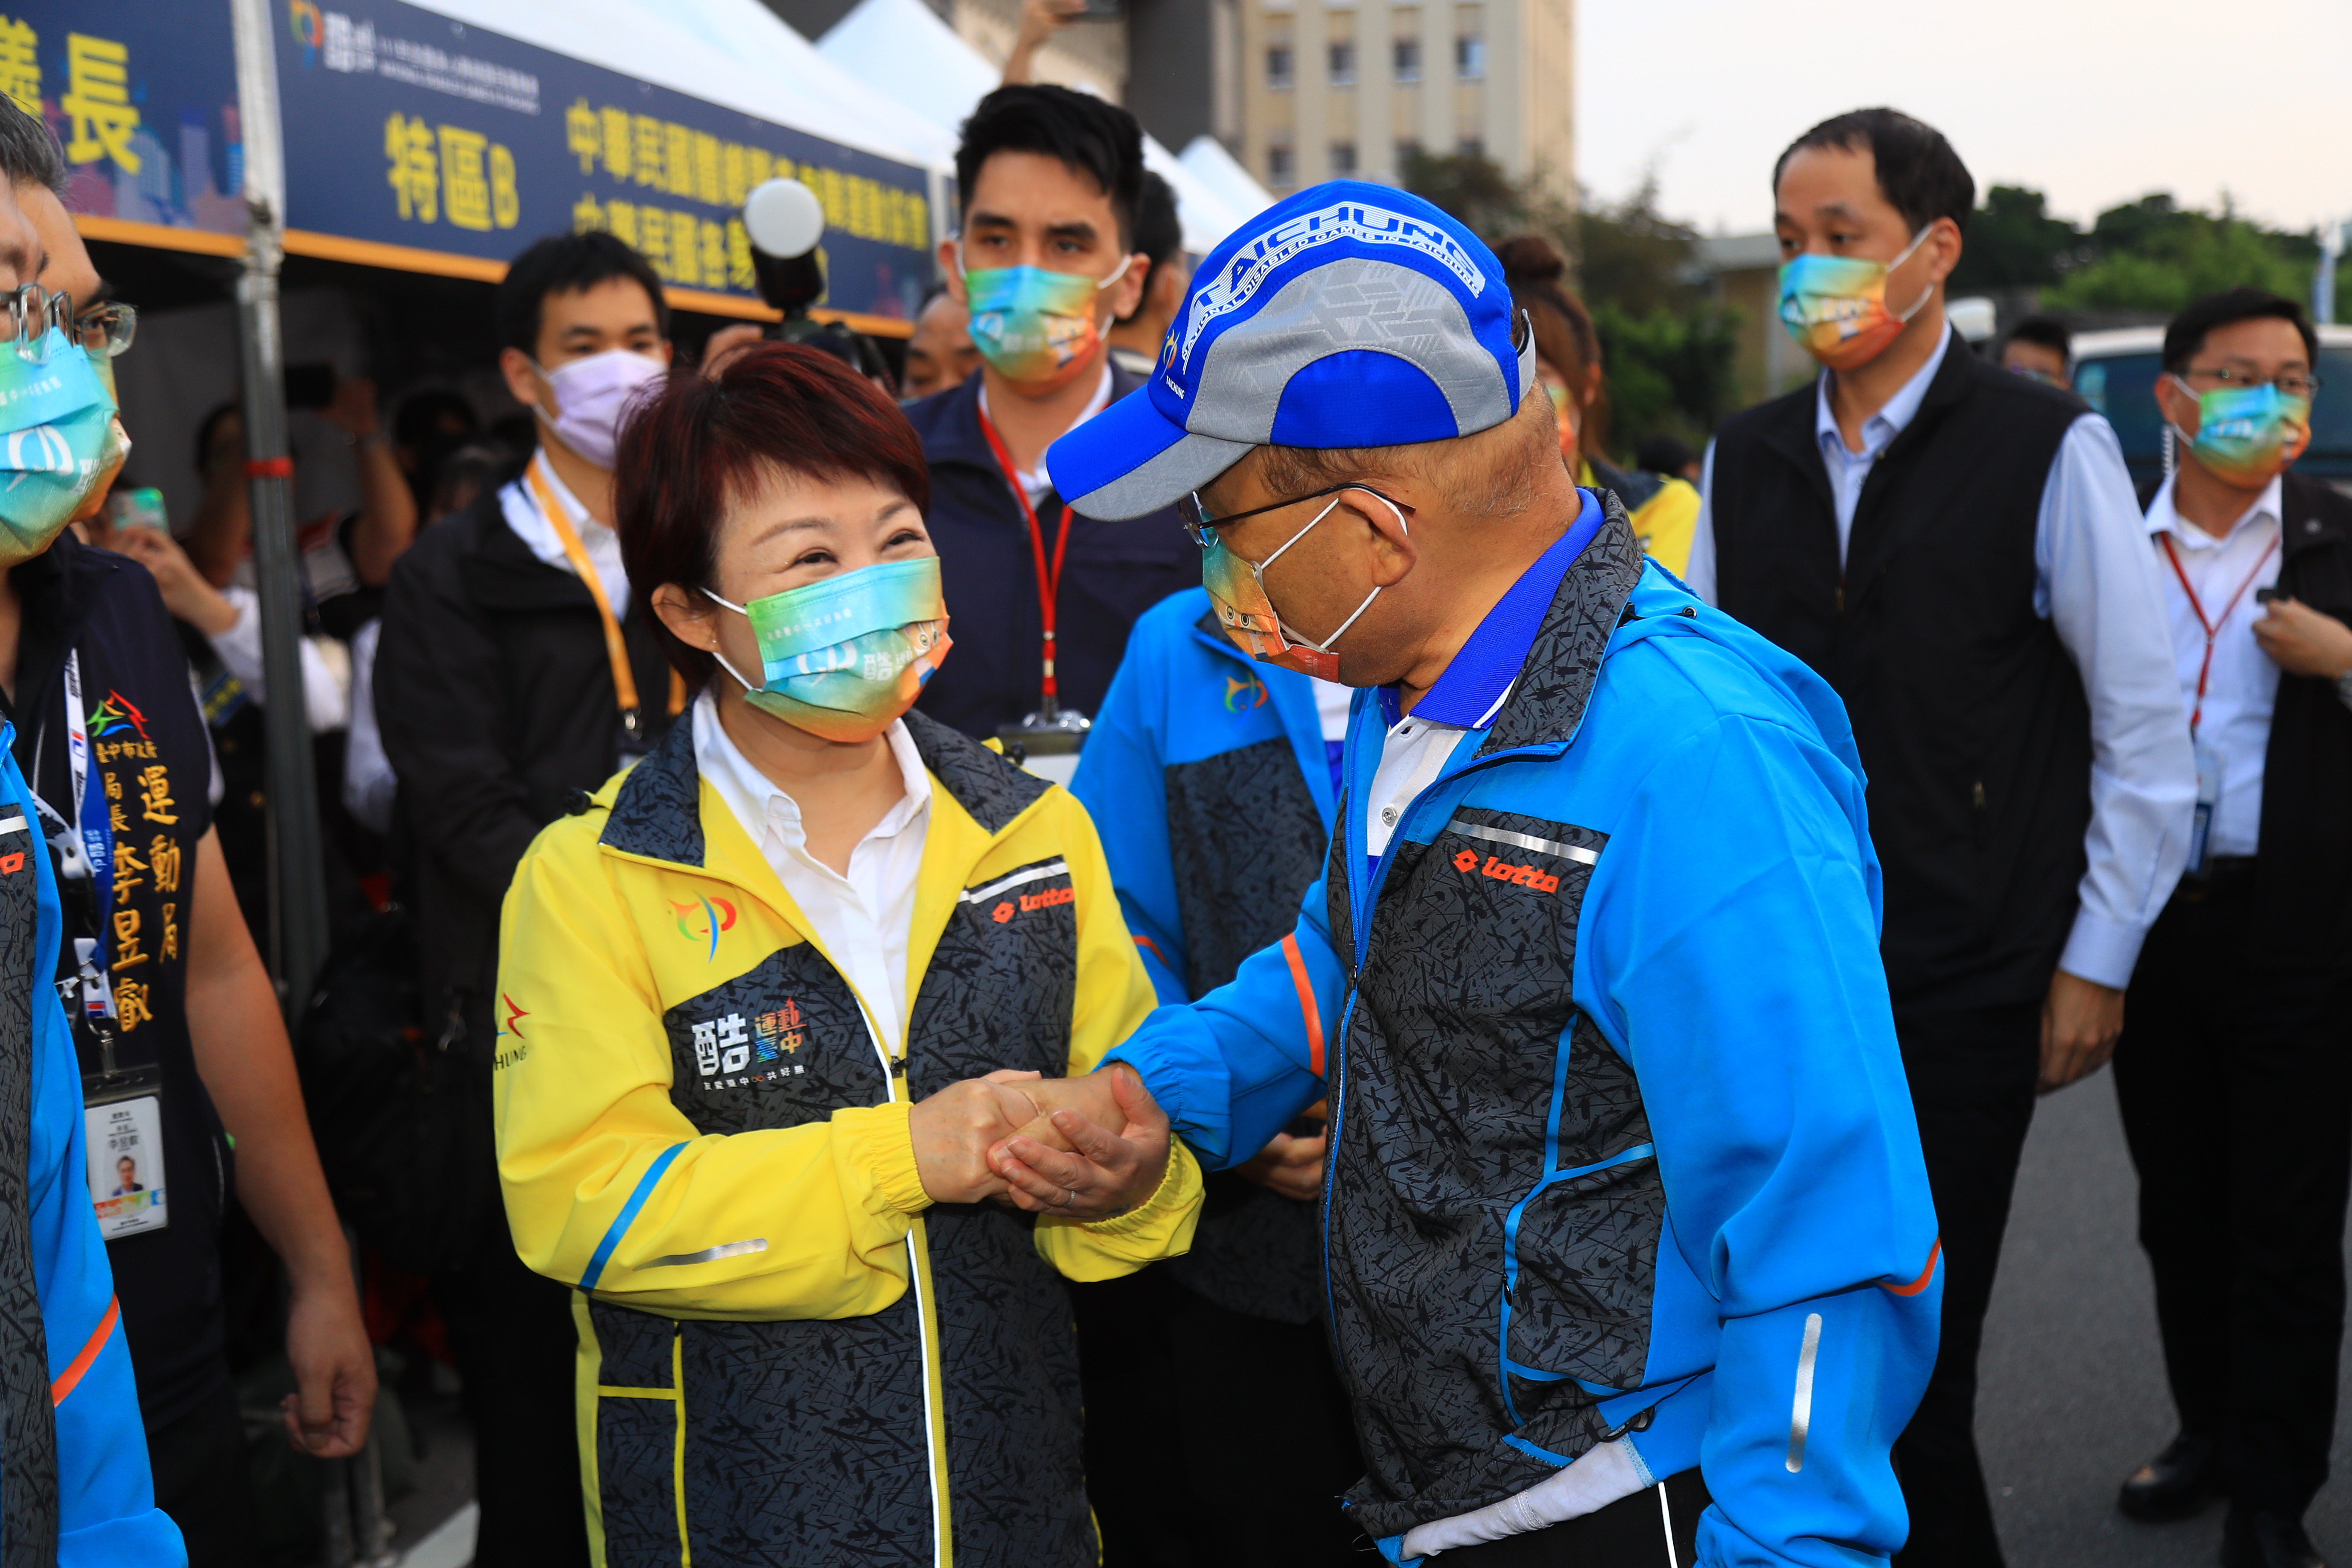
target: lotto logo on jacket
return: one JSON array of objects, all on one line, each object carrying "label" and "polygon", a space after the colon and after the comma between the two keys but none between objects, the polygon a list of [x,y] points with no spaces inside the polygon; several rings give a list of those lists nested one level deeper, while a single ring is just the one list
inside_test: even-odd
[{"label": "lotto logo on jacket", "polygon": [[1453,862],[1457,869],[1466,874],[1474,874],[1548,893],[1556,892],[1560,886],[1560,878],[1533,864],[1512,865],[1494,856],[1486,856],[1482,868],[1479,854],[1465,848],[1455,856]]}]

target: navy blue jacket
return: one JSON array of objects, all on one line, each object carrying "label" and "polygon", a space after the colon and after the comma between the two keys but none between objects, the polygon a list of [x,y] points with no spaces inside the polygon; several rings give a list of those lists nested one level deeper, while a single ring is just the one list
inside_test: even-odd
[{"label": "navy blue jacket", "polygon": [[[979,423],[979,401],[984,373],[976,372],[964,384],[908,405],[906,412],[922,441],[933,489],[927,524],[940,556],[954,649],[918,701],[925,713],[975,738],[987,739],[1040,707],[1043,640],[1034,556],[1024,517]],[[1092,716],[1099,711],[1134,624],[1150,605],[1199,581],[1199,553],[1171,510],[1120,523],[1075,517],[1058,596],[1057,674],[1061,704]],[[1036,508],[1049,557],[1058,540],[1063,500],[1050,492]],[[1140,386],[1141,379],[1113,366],[1112,402]]]}]

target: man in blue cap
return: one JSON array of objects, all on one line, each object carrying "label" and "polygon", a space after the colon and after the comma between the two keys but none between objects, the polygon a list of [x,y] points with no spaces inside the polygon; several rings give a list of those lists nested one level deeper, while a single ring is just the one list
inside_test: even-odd
[{"label": "man in blue cap", "polygon": [[1219,624],[1254,657],[1356,686],[1331,854],[1289,933],[1192,1005],[1160,1008],[1094,1079],[1024,1084],[1076,1153],[1020,1133],[988,1154],[1024,1207],[1095,1224],[1150,1194],[1166,1167],[1166,1124],[1213,1170],[1249,1158],[1304,1107],[1328,1093],[1332,1121],[1321,1213],[1327,1318],[1369,1469],[1344,1504],[1391,1562],[1733,1564],[1852,1563],[1900,1546],[1906,1518],[1888,1456],[1932,1364],[1941,1285],[1937,1230],[1877,953],[1878,869],[1865,832],[1863,776],[1841,705],[1819,678],[1644,562],[1620,507],[1572,486],[1496,257],[1458,223],[1395,189],[1339,182],[1300,192],[1234,234],[1202,267],[1149,384],[1051,448],[1051,476],[1082,513],[1131,519],[1176,502],[1197,538]]}]

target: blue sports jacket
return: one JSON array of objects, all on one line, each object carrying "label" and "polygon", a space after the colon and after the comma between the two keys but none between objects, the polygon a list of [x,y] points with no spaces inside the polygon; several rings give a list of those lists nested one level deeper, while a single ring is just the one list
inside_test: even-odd
[{"label": "blue sports jacket", "polygon": [[0,724],[0,1050],[26,1068],[25,1097],[0,1091],[0,1290],[12,1299],[28,1284],[37,1298],[37,1316],[7,1302],[8,1331],[0,1340],[0,1377],[10,1409],[0,1447],[0,1526],[7,1562],[55,1561],[62,1568],[175,1568],[187,1561],[178,1529],[154,1507],[146,1441],[111,1275],[88,1184],[83,1104],[79,1066],[53,976],[57,973],[63,916],[35,805],[13,756],[14,726]]},{"label": "blue sports jacket", "polygon": [[[1085,747],[1070,790],[1106,830],[1104,848],[1124,917],[1161,1003],[1185,1003],[1231,981],[1243,960],[1289,933],[1300,898],[1318,879],[1328,848],[1336,793],[1311,679],[1245,658],[1216,626],[1205,589],[1195,587],[1165,599],[1139,617]],[[1235,1313],[1301,1325],[1317,1320],[1323,1297],[1316,1209],[1227,1172],[1208,1178],[1203,1211],[1189,1253],[1162,1265],[1184,1286]]]},{"label": "blue sports jacket", "polygon": [[[1699,1529],[1702,1564],[1850,1564],[1902,1544],[1906,1516],[1887,1454],[1924,1388],[1935,1352],[1941,1284],[1937,1228],[1878,954],[1879,870],[1866,834],[1864,774],[1838,699],[1799,661],[1706,605],[1642,553],[1615,501],[1587,515],[1498,605],[1447,672],[1492,662],[1496,699],[1402,816],[1385,856],[1368,856],[1362,811],[1343,803],[1331,858],[1286,941],[1246,960],[1234,982],[1189,1006],[1160,1008],[1112,1058],[1133,1064],[1208,1168],[1244,1159],[1327,1086],[1318,1058],[1328,1026],[1333,1137],[1322,1215],[1328,1321],[1370,1472],[1346,1503],[1392,1560],[1411,1526],[1498,1501],[1622,1435],[1654,1479],[1699,1465],[1715,1500]],[[1344,795],[1362,800],[1381,760],[1383,694],[1364,692],[1353,705]]]}]

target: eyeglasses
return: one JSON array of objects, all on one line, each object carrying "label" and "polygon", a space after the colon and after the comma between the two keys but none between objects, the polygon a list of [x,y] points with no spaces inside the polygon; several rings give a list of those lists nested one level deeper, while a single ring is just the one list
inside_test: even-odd
[{"label": "eyeglasses", "polygon": [[2222,389],[2248,389],[2266,384],[2274,385],[2282,395],[2307,399],[2325,384],[2317,374],[2288,373],[2271,377],[2264,377],[2229,368],[2189,369],[2182,374],[2184,379],[2206,378]]},{"label": "eyeglasses", "polygon": [[1415,508],[1395,500],[1372,486],[1352,480],[1224,517],[1213,517],[1197,491],[1188,492],[1175,505],[1180,519],[1194,543],[1205,551],[1219,543],[1213,531],[1254,517],[1317,499],[1359,489],[1375,496],[1405,516],[1414,515]]},{"label": "eyeglasses", "polygon": [[132,343],[138,321],[137,309],[127,303],[116,301],[96,304],[74,318],[68,335],[89,353],[110,358],[121,355]]},{"label": "eyeglasses", "polygon": [[18,358],[33,364],[46,363],[49,354],[49,335],[52,329],[61,333],[68,331],[74,320],[70,295],[47,290],[37,283],[26,283],[5,295],[7,304],[5,330]]}]

